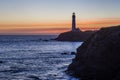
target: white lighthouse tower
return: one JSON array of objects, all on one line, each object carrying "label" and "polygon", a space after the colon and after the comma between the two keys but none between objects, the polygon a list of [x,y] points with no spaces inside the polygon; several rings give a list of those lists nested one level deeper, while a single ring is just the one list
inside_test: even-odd
[{"label": "white lighthouse tower", "polygon": [[72,20],[72,31],[76,31],[76,17],[74,12],[73,11]]}]

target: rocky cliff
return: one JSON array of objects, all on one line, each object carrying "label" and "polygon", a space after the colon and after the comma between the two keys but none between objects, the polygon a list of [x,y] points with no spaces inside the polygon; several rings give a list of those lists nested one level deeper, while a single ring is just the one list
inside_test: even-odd
[{"label": "rocky cliff", "polygon": [[83,80],[120,80],[120,26],[112,26],[114,27],[104,28],[103,28],[96,32],[88,39],[77,49],[77,53],[75,58],[74,58],[72,63],[69,66],[67,72],[71,75],[81,78]]},{"label": "rocky cliff", "polygon": [[90,37],[93,33],[93,31],[86,31],[84,32],[80,31],[76,31],[74,32],[70,31],[68,32],[62,33],[54,40],[61,41],[84,41]]}]

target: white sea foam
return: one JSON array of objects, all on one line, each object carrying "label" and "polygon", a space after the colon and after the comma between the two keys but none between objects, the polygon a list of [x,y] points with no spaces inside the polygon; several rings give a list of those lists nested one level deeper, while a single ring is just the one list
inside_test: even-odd
[{"label": "white sea foam", "polygon": [[[46,42],[42,41],[37,41],[38,39],[44,37],[38,36],[19,36],[12,36],[12,39],[11,36],[3,36],[1,37],[0,38],[0,61],[4,61],[1,63],[0,64],[0,79],[3,80],[38,80],[36,79],[43,80],[78,80],[75,78],[71,77],[64,73],[68,66],[71,62],[74,57],[74,55],[69,55],[71,54],[64,55],[60,53],[67,52],[75,52],[77,47],[83,43],[79,42],[64,42],[50,41]],[[32,40],[30,41],[25,41],[27,40]]]}]

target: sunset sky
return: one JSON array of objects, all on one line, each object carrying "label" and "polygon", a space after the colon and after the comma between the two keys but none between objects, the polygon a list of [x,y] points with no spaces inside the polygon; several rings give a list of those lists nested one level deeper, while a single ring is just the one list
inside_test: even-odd
[{"label": "sunset sky", "polygon": [[77,27],[78,27],[82,30],[89,30],[98,29],[102,27],[110,26],[115,25],[120,25],[120,0],[0,0],[0,34],[31,34],[57,34],[70,30],[71,26],[71,20],[73,11],[74,12],[76,13],[77,21]]}]

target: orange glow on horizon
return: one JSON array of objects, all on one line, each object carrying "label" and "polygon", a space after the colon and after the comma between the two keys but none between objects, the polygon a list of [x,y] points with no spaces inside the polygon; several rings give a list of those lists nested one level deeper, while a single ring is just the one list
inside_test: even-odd
[{"label": "orange glow on horizon", "polygon": [[[71,21],[62,21],[64,22],[60,22],[52,23],[54,22],[39,23],[33,23],[29,24],[31,23],[21,24],[23,23],[19,24],[15,23],[16,24],[9,24],[5,23],[7,24],[3,23],[5,24],[0,23],[0,34],[4,34],[5,32],[5,34],[9,33],[7,34],[11,33],[16,34],[16,33],[23,34],[60,34],[58,33],[69,31],[71,28]],[[99,29],[103,27],[107,27],[116,25],[120,25],[120,18],[116,19],[117,18],[109,19],[106,18],[106,19],[95,20],[91,21],[93,20],[89,21],[78,21],[77,19],[77,27],[81,29],[82,31],[89,30],[94,30]]]}]

